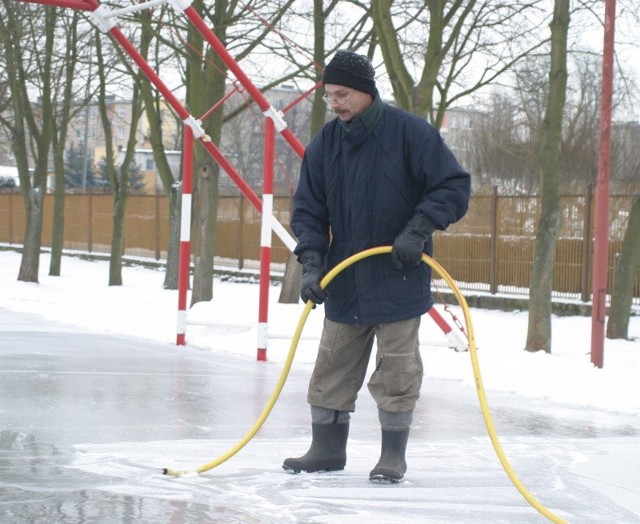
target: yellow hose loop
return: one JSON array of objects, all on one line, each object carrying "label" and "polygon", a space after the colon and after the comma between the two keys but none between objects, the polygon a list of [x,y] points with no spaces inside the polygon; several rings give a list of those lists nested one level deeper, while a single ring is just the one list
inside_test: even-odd
[{"label": "yellow hose loop", "polygon": [[[423,253],[422,261],[431,267],[447,284],[453,292],[460,306],[463,310],[469,343],[469,349],[481,411],[494,449],[503,468],[516,488],[532,507],[552,522],[566,524],[565,520],[556,515],[540,503],[526,488],[522,483],[508,461],[497,436],[488,405],[482,382],[478,361],[474,334],[468,306],[466,300],[453,280],[443,267],[432,258]],[[302,331],[311,310],[315,305],[309,300],[303,310],[292,339],[288,355],[279,379],[263,411],[253,426],[244,437],[231,449],[216,459],[191,470],[163,469],[164,474],[172,476],[181,476],[187,474],[202,473],[214,468],[232,457],[249,442],[265,422],[277,400],[289,373]],[[393,250],[391,246],[381,246],[361,251],[346,259],[337,265],[323,277],[319,286],[324,289],[340,272],[362,259],[375,255],[389,253]]]},{"label": "yellow hose loop", "polygon": [[304,308],[293,336],[289,351],[281,374],[267,403],[262,412],[254,424],[247,433],[238,443],[225,453],[217,458],[192,470],[179,470],[168,468],[163,470],[164,474],[176,477],[195,473],[199,474],[205,472],[218,466],[229,459],[241,450],[255,435],[262,426],[271,412],[283,388],[291,367],[302,331],[311,310],[314,306],[313,302],[308,301]]}]

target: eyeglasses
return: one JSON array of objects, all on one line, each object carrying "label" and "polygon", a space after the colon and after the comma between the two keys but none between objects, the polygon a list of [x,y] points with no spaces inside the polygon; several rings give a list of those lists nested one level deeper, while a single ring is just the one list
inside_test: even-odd
[{"label": "eyeglasses", "polygon": [[322,97],[326,103],[334,103],[337,105],[343,105],[355,91],[351,91],[347,93],[339,93],[333,95],[329,93],[325,93]]}]

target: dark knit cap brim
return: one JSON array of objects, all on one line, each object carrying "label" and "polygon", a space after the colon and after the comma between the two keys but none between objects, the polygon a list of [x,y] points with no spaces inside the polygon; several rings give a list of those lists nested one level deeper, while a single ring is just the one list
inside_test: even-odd
[{"label": "dark knit cap brim", "polygon": [[375,77],[375,70],[366,56],[357,54],[350,51],[338,51],[334,57],[324,69],[322,80],[323,84],[334,84],[349,87],[369,94],[374,97],[376,92]]}]

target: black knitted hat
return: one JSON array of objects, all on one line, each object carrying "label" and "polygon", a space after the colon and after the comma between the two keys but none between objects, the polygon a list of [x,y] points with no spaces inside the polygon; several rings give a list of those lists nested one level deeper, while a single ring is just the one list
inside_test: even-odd
[{"label": "black knitted hat", "polygon": [[364,55],[357,54],[351,51],[345,50],[339,50],[325,68],[323,73],[322,84],[334,84],[349,87],[369,94],[374,97],[376,92],[375,77],[375,71],[369,59]]}]

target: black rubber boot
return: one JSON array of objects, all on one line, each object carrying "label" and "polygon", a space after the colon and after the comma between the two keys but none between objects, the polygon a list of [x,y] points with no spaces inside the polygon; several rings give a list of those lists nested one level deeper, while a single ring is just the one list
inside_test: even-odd
[{"label": "black rubber boot", "polygon": [[382,437],[381,454],[379,462],[370,473],[370,481],[378,483],[397,483],[402,480],[407,468],[405,457],[406,448],[409,434],[409,429],[397,431],[382,430]]},{"label": "black rubber boot", "polygon": [[349,423],[337,423],[335,424],[312,424],[312,442],[310,448],[306,454],[297,458],[286,458],[282,466],[284,470],[292,473],[327,471],[336,471],[343,470],[346,464],[346,447],[349,429]]}]

